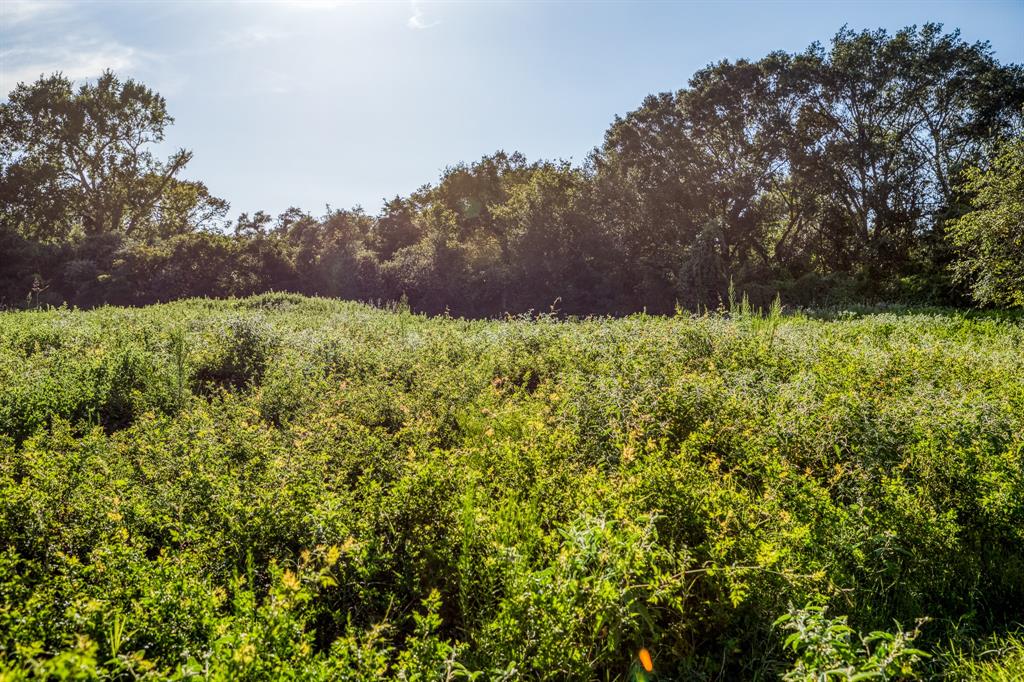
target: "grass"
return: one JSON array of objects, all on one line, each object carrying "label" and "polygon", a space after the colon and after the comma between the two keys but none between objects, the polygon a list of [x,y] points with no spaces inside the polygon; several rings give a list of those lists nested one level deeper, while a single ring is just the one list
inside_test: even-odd
[{"label": "grass", "polygon": [[830,664],[878,678],[1010,679],[1021,663],[1020,622],[1024,600],[1024,329],[1016,318],[942,311],[760,316],[739,305],[732,314],[562,321],[549,317],[467,322],[288,294],[229,301],[194,300],[137,309],[53,310],[0,314],[0,679],[47,678],[370,679],[640,679],[636,653],[647,647],[659,679],[818,679]]}]

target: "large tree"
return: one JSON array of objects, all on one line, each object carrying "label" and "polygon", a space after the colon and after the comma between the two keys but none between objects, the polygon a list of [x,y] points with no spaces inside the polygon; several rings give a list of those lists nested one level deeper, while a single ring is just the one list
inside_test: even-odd
[{"label": "large tree", "polygon": [[981,158],[988,142],[1014,125],[1024,101],[1024,70],[996,62],[987,43],[968,43],[935,23],[898,32],[841,30],[826,49],[818,44],[795,56],[776,52],[758,61],[721,62],[696,73],[685,90],[648,97],[641,108],[614,122],[595,158],[601,219],[620,242],[638,300],[675,298],[705,303],[724,293],[730,279],[764,283],[770,279],[788,280],[813,271],[859,277],[878,288],[939,259],[943,223],[955,201],[953,182],[963,167]]},{"label": "large tree", "polygon": [[987,43],[966,43],[957,32],[943,33],[941,25],[928,23],[921,28],[910,27],[891,35],[883,30],[855,32],[844,28],[834,37],[828,51],[815,44],[794,62],[803,93],[792,166],[803,190],[821,198],[815,223],[830,248],[822,254],[827,268],[859,270],[876,275],[893,275],[905,269],[917,243],[941,227],[955,192],[951,181],[966,165],[977,161],[988,141],[1011,126],[1024,100],[1024,74],[1018,66],[1000,66]]},{"label": "large tree", "polygon": [[94,82],[75,87],[72,81],[60,74],[42,78],[31,84],[19,83],[0,108],[0,219],[19,233],[41,241],[61,241],[78,230],[87,235],[118,233],[134,237],[167,236],[167,232],[182,232],[225,215],[227,204],[211,196],[203,184],[176,179],[191,157],[191,152],[181,149],[163,161],[153,154],[152,146],[163,140],[166,127],[173,122],[160,95],[132,79],[121,80],[108,70]]}]

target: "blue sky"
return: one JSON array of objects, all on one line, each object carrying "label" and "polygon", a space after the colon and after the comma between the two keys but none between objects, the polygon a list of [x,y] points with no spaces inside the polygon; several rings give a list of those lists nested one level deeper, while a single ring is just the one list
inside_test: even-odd
[{"label": "blue sky", "polygon": [[961,31],[966,40],[989,40],[1001,62],[1024,62],[1024,0],[957,2],[542,2],[474,3],[290,1],[66,2],[55,0],[0,0],[0,84],[4,96],[18,82],[58,70],[75,79],[93,78],[106,67],[141,80],[165,96],[176,122],[168,133],[167,146],[190,148],[196,154],[185,176],[205,181],[213,193],[232,202],[232,214],[263,209],[275,214],[292,205],[320,214],[326,205],[379,210],[382,198],[407,193],[436,179],[445,166],[502,149],[523,151],[529,158],[585,159],[614,117],[637,107],[648,93],[684,88],[693,71],[720,59],[757,58],[773,50],[800,51],[813,41],[827,42],[839,27],[892,29],[934,20]]}]

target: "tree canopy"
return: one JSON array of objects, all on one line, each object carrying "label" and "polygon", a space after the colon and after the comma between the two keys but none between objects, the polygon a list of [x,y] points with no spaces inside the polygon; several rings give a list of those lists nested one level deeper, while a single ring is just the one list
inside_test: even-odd
[{"label": "tree canopy", "polygon": [[151,151],[151,145],[163,141],[166,127],[172,123],[163,98],[133,79],[121,80],[108,70],[94,83],[83,84],[76,90],[69,79],[60,74],[42,78],[30,85],[20,83],[0,107],[0,157],[3,169],[0,186],[5,221],[29,236],[43,241],[65,239],[78,230],[86,235],[121,233],[132,236],[164,236],[197,228],[227,213],[226,203],[211,196],[203,184],[176,179],[193,155],[183,148],[161,162]]},{"label": "tree canopy", "polygon": [[[895,32],[840,30],[827,45],[815,44],[798,53],[775,52],[757,60],[715,62],[693,75],[685,89],[648,96],[639,108],[615,119],[584,165],[529,159],[503,151],[447,168],[437,182],[386,202],[379,215],[341,209],[317,218],[293,208],[275,219],[263,212],[239,216],[231,233],[218,228],[228,208],[201,183],[178,177],[192,155],[184,149],[161,161],[151,150],[172,121],[160,96],[140,84],[110,74],[76,88],[60,74],[18,86],[0,110],[0,226],[11,257],[0,271],[0,296],[9,306],[24,298],[30,282],[45,280],[54,301],[138,303],[187,295],[237,295],[272,289],[367,299],[407,299],[416,309],[485,315],[555,308],[572,313],[668,312],[677,307],[715,307],[733,285],[761,303],[777,296],[798,306],[846,299],[960,302],[967,293],[986,304],[1021,305],[1020,299],[995,293],[1005,280],[1016,254],[1005,238],[1013,214],[1012,181],[1024,110],[1024,68],[997,62],[988,43],[969,43],[934,23]],[[195,273],[200,262],[217,273]]]}]

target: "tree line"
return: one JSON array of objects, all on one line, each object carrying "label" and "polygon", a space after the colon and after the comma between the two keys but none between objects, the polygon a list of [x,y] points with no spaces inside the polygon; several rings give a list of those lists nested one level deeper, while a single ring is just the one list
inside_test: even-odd
[{"label": "tree line", "polygon": [[813,44],[801,53],[774,52],[758,60],[721,61],[694,74],[686,89],[647,97],[638,109],[615,119],[586,162],[534,161],[503,151],[446,169],[437,182],[386,202],[380,213],[330,209],[320,217],[292,208],[276,217],[259,212],[227,221],[229,207],[201,182],[179,179],[192,154],[184,149],[162,160],[151,151],[172,121],[163,98],[142,84],[110,73],[78,87],[59,73],[17,86],[0,109],[0,306],[69,302],[74,305],[141,304],[184,297],[246,295],[275,289],[372,301],[405,299],[417,310],[479,316],[555,308],[569,314],[609,314],[718,306],[732,286],[760,303],[778,296],[794,306],[869,300],[1024,306],[1024,67],[998,63],[988,43],[969,43],[935,23],[895,32],[839,30],[828,45]]}]

